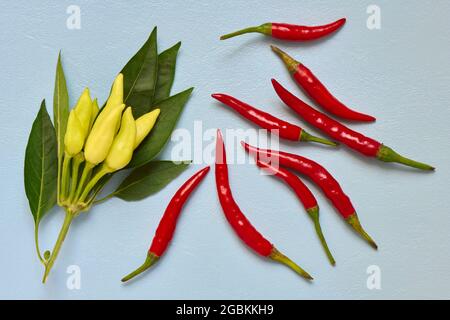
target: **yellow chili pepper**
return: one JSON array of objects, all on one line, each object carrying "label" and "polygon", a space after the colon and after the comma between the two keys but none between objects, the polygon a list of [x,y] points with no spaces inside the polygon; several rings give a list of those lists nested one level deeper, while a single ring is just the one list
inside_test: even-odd
[{"label": "yellow chili pepper", "polygon": [[108,99],[105,108],[108,109],[114,107],[123,103],[123,74],[119,73],[115,79],[112,86],[109,98]]},{"label": "yellow chili pepper", "polygon": [[97,98],[92,102],[91,109],[91,116],[90,127],[88,128],[92,128],[92,126],[99,112],[99,108]]},{"label": "yellow chili pepper", "polygon": [[89,89],[87,88],[86,88],[78,100],[77,103],[74,108],[74,111],[79,119],[84,132],[84,136],[86,137],[90,128],[90,126],[92,115],[92,101],[90,95]]},{"label": "yellow chili pepper", "polygon": [[62,169],[61,180],[60,199],[64,202],[68,189],[69,173],[68,169],[72,158],[80,153],[82,149],[86,139],[86,135],[80,120],[79,119],[75,110],[76,109],[72,109],[69,114],[66,131],[64,138],[64,145],[65,149]]},{"label": "yellow chili pepper", "polygon": [[108,155],[106,158],[105,163],[106,166],[113,171],[119,170],[126,166],[131,160],[133,153],[135,144],[136,136],[136,124],[132,114],[132,110],[129,106],[123,114],[119,132],[115,138]]},{"label": "yellow chili pepper", "polygon": [[76,105],[70,112],[66,131],[64,139],[66,153],[71,157],[75,156],[77,154],[81,151],[86,139],[88,132],[91,120],[92,114],[92,102],[90,96],[89,90],[90,89],[86,88],[78,100]]},{"label": "yellow chili pepper", "polygon": [[85,141],[86,136],[82,125],[75,111],[76,110],[71,110],[69,114],[66,131],[64,138],[65,153],[70,157],[72,157],[79,153],[82,149]]},{"label": "yellow chili pepper", "polygon": [[120,120],[122,112],[126,105],[122,104],[123,105],[118,105],[109,111],[104,109],[97,118],[87,139],[85,147],[85,160],[92,164],[96,165],[104,160],[107,156],[116,134],[116,127]]},{"label": "yellow chili pepper", "polygon": [[153,128],[160,113],[160,109],[156,109],[152,111],[143,115],[136,120],[136,139],[135,143],[134,148],[137,148]]},{"label": "yellow chili pepper", "polygon": [[117,131],[117,126],[120,121],[123,109],[126,108],[124,104],[112,108],[112,110],[107,110],[103,109],[95,121],[87,139],[84,150],[84,154],[86,162],[75,194],[74,201],[81,200],[83,202],[84,198],[80,196],[83,191],[84,185],[94,167],[98,164],[104,161],[110,149]]},{"label": "yellow chili pepper", "polygon": [[104,163],[94,176],[85,187],[79,199],[82,202],[84,202],[89,193],[101,178],[107,174],[124,168],[131,160],[133,154],[136,136],[136,124],[132,114],[132,110],[129,106],[124,113],[122,119],[119,132],[116,136]]},{"label": "yellow chili pepper", "polygon": [[[112,86],[109,98],[108,99],[104,108],[102,109],[95,122],[102,122],[109,112],[111,111],[116,107],[123,104],[123,74],[120,73],[115,79]],[[120,120],[119,122],[118,120],[116,128],[116,134],[120,124]]]}]

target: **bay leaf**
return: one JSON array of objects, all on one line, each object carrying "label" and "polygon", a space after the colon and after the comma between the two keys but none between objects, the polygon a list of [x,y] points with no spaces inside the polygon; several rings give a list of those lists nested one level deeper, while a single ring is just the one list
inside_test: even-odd
[{"label": "bay leaf", "polygon": [[137,118],[147,112],[148,112],[153,103],[153,99],[157,80],[158,58],[157,47],[157,28],[155,27],[147,40],[144,44],[138,51],[127,63],[123,68],[121,72],[124,76],[124,103],[128,106],[132,107],[134,117]]},{"label": "bay leaf", "polygon": [[48,211],[56,204],[57,182],[57,170],[58,166],[57,153],[57,140],[54,128],[49,115],[46,109],[45,100],[43,100],[39,111],[36,118],[33,123],[28,142],[25,155],[24,176],[25,190],[29,203],[30,209],[36,225],[37,226]]},{"label": "bay leaf", "polygon": [[151,161],[145,165],[135,169],[129,174],[113,193],[113,195],[127,201],[135,201],[143,199],[161,190],[186,169],[189,165],[189,163],[175,163],[171,161]]},{"label": "bay leaf", "polygon": [[181,45],[181,42],[179,42],[168,49],[164,51],[158,55],[158,73],[154,99],[153,98],[154,104],[165,99],[170,96],[171,89],[175,78],[176,62],[179,49]]},{"label": "bay leaf", "polygon": [[190,88],[186,90],[168,98],[162,101],[150,109],[160,108],[161,111],[157,121],[151,132],[135,151],[132,159],[128,167],[131,168],[135,168],[146,164],[156,157],[162,150],[169,139],[174,129],[183,109],[189,98],[194,88]]},{"label": "bay leaf", "polygon": [[[56,70],[54,91],[53,104],[53,109],[54,123],[56,134],[57,143],[58,171],[58,178],[61,174],[62,162],[64,151],[64,137],[66,130],[69,112],[69,100],[67,86],[65,77],[63,69],[61,62],[61,53],[59,53],[58,58]],[[59,196],[59,178],[58,181],[58,189],[57,193]]]}]

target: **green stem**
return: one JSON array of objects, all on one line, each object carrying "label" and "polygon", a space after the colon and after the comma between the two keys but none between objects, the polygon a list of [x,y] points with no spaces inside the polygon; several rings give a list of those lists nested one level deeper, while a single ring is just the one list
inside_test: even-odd
[{"label": "green stem", "polygon": [[77,186],[78,179],[79,173],[79,168],[80,164],[84,161],[84,157],[81,152],[74,157],[72,167],[71,184],[70,188],[69,199],[69,204],[70,202],[71,204],[74,199],[75,194]]},{"label": "green stem", "polygon": [[285,52],[278,48],[278,47],[271,45],[271,47],[272,51],[276,53],[282,60],[285,65],[289,71],[291,73],[295,73],[297,70],[300,63],[294,59]]},{"label": "green stem", "polygon": [[271,254],[270,253],[269,258],[273,260],[283,264],[287,266],[304,278],[309,280],[313,280],[312,276],[308,274],[308,273],[295,263],[286,256],[280,252],[274,247],[273,248]]},{"label": "green stem", "polygon": [[[60,154],[58,149],[58,160],[57,179],[57,202],[58,206],[62,206],[61,195],[61,188],[62,162],[64,155],[64,153]],[[39,254],[40,256],[40,253]]]},{"label": "green stem", "polygon": [[35,231],[34,235],[35,239],[35,246],[38,257],[41,262],[41,263],[45,264],[45,260],[42,257],[41,252],[40,254],[39,239],[39,232],[38,227],[39,229],[39,223],[36,223],[35,226]]},{"label": "green stem", "polygon": [[42,282],[45,283],[48,276],[52,268],[57,257],[68,232],[70,225],[72,221],[75,216],[75,213],[68,209],[67,209],[63,225],[61,229],[54,247],[50,257],[46,265],[44,274]]},{"label": "green stem", "polygon": [[336,263],[334,258],[330,251],[322,231],[321,226],[319,220],[319,210],[317,206],[316,207],[308,209],[307,211],[314,223],[315,229],[323,248],[327,256],[330,263],[334,266]]},{"label": "green stem", "polygon": [[73,201],[76,202],[79,198],[83,190],[84,185],[90,174],[95,165],[90,163],[86,161],[85,164],[80,181],[79,181],[77,189]]},{"label": "green stem", "polygon": [[125,282],[131,279],[140,274],[148,269],[153,265],[159,260],[159,257],[152,253],[148,253],[148,254],[144,263],[134,271],[129,274],[121,279],[122,282]]},{"label": "green stem", "polygon": [[314,136],[310,134],[304,130],[301,130],[299,141],[307,141],[320,143],[325,145],[334,146],[334,147],[338,146],[338,143],[331,141],[327,139]]},{"label": "green stem", "polygon": [[59,198],[62,203],[65,199],[67,192],[69,176],[69,170],[68,170],[72,156],[71,156],[66,153],[65,152],[64,157],[62,170],[61,181],[60,195]]},{"label": "green stem", "polygon": [[411,167],[423,170],[430,171],[434,171],[435,169],[433,166],[413,160],[407,158],[402,156],[389,147],[385,146],[386,145],[381,145],[376,157],[380,160],[386,162],[393,162],[402,164]]},{"label": "green stem", "polygon": [[240,35],[248,33],[259,33],[267,35],[271,35],[271,23],[266,23],[259,26],[245,28],[225,35],[220,36],[220,40],[224,40]]},{"label": "green stem", "polygon": [[105,165],[103,165],[100,169],[88,183],[85,188],[83,192],[79,198],[77,199],[81,202],[83,202],[85,200],[89,193],[92,189],[102,177],[111,172],[111,170]]},{"label": "green stem", "polygon": [[376,251],[378,248],[377,244],[375,242],[367,233],[363,228],[357,216],[356,211],[355,213],[349,216],[346,220],[358,234],[362,236]]},{"label": "green stem", "polygon": [[106,196],[101,199],[97,200],[94,201],[93,204],[96,204],[94,205],[102,203],[106,201],[114,196],[114,192],[113,192],[111,193],[110,194]]},{"label": "green stem", "polygon": [[[103,189],[106,184],[112,176],[112,175],[107,176],[106,174],[99,182],[91,191],[91,194],[87,200],[85,200],[86,203],[89,207],[95,204],[98,204],[103,202],[114,196],[114,192],[107,196],[102,199],[95,201],[95,199],[98,195]],[[101,180],[104,179],[103,181]]]}]

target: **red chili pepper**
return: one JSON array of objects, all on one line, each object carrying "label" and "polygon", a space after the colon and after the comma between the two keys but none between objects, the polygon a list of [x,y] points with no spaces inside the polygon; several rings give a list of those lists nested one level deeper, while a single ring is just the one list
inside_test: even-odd
[{"label": "red chili pepper", "polygon": [[259,26],[246,28],[232,33],[221,36],[220,40],[228,39],[243,34],[256,32],[278,39],[292,41],[309,41],[318,39],[326,36],[334,32],[344,25],[347,19],[343,18],[329,24],[318,26],[306,26],[281,23],[265,23]]},{"label": "red chili pepper", "polygon": [[275,117],[261,110],[255,108],[231,96],[224,94],[212,94],[212,97],[233,109],[247,119],[261,127],[268,130],[284,139],[295,141],[310,141],[333,146],[336,146],[337,144],[329,140],[314,136],[308,133],[300,127]]},{"label": "red chili pepper", "polygon": [[211,168],[208,166],[199,171],[186,181],[178,190],[174,195],[168,205],[161,219],[150,247],[145,261],[142,266],[141,266],[134,271],[123,278],[122,282],[128,281],[146,270],[156,263],[166,250],[172,238],[176,228],[177,221],[183,206],[191,194],[207,174]]},{"label": "red chili pepper", "polygon": [[268,258],[283,264],[289,267],[301,276],[310,280],[314,279],[308,273],[280,252],[266,239],[255,229],[242,212],[233,197],[229,183],[225,146],[223,140],[220,130],[218,130],[216,144],[216,161],[215,168],[216,184],[219,200],[226,218],[238,236],[244,243],[261,256]]},{"label": "red chili pepper", "polygon": [[312,99],[329,112],[344,119],[350,120],[370,122],[377,120],[372,116],[355,111],[349,108],[332,95],[329,91],[311,71],[306,66],[295,60],[282,50],[272,45],[271,47],[274,52],[282,59],[288,70],[300,86]]},{"label": "red chili pepper", "polygon": [[295,96],[278,83],[276,80],[272,79],[272,83],[275,90],[283,102],[301,116],[305,120],[334,139],[343,143],[352,149],[368,157],[373,157],[385,162],[394,162],[419,169],[426,170],[434,170],[435,168],[427,164],[422,163],[403,157],[390,148],[375,140],[353,130],[313,108]]},{"label": "red chili pepper", "polygon": [[281,179],[287,184],[288,184],[295,193],[304,207],[309,216],[313,220],[316,232],[329,260],[332,265],[335,265],[335,260],[332,255],[329,249],[323,234],[322,231],[319,220],[319,209],[317,201],[314,195],[311,191],[298,177],[288,170],[278,166],[274,166],[262,161],[256,160],[257,165],[267,171]]},{"label": "red chili pepper", "polygon": [[319,164],[311,160],[301,156],[284,152],[258,148],[242,142],[244,149],[258,159],[262,159],[266,162],[270,162],[293,169],[304,175],[308,176],[315,184],[319,186],[326,196],[344,219],[351,225],[353,229],[365,239],[373,248],[377,249],[377,245],[372,239],[364,230],[361,225],[355,210],[349,198],[344,192],[333,176],[323,167]]}]

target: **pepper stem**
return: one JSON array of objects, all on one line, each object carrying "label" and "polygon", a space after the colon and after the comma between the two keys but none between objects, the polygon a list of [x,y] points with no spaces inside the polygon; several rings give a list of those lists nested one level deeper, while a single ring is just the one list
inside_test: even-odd
[{"label": "pepper stem", "polygon": [[273,260],[282,264],[286,265],[302,277],[309,280],[313,280],[312,276],[308,274],[308,273],[295,263],[286,256],[280,252],[274,247],[273,246],[272,251],[268,257]]},{"label": "pepper stem", "polygon": [[376,250],[379,249],[377,245],[374,241],[366,232],[361,225],[356,213],[354,213],[345,220],[352,226],[355,231],[359,234]]},{"label": "pepper stem", "polygon": [[35,248],[39,259],[43,264],[45,263],[44,259],[43,259],[40,251],[39,242],[39,225],[37,222],[35,225],[34,235],[35,239]]},{"label": "pepper stem", "polygon": [[300,64],[301,63],[294,59],[285,52],[273,45],[269,46],[271,47],[272,51],[276,53],[282,60],[290,73],[294,73],[296,72],[298,67]]},{"label": "pepper stem", "polygon": [[271,30],[272,28],[271,23],[266,23],[259,26],[250,27],[246,28],[227,34],[220,37],[220,40],[224,40],[240,35],[248,33],[260,33],[266,35],[271,35]]},{"label": "pepper stem", "polygon": [[386,162],[394,162],[402,164],[411,167],[423,170],[429,171],[433,171],[436,169],[435,168],[427,164],[415,161],[402,156],[389,147],[386,146],[382,144],[376,156],[379,160]]},{"label": "pepper stem", "polygon": [[313,135],[310,134],[304,130],[301,130],[299,141],[307,141],[320,143],[325,145],[334,146],[334,147],[338,146],[338,143],[334,142],[324,138],[317,137]]},{"label": "pepper stem", "polygon": [[61,203],[64,202],[67,192],[69,177],[69,167],[72,157],[66,153],[64,155],[62,170],[61,177],[61,184],[59,192],[60,192],[59,199]]},{"label": "pepper stem", "polygon": [[88,183],[85,188],[83,192],[79,198],[79,201],[82,202],[85,200],[89,193],[94,187],[101,178],[112,171],[108,166],[104,165],[100,168],[100,169]]},{"label": "pepper stem", "polygon": [[72,165],[72,170],[71,181],[69,197],[69,203],[73,203],[72,202],[74,198],[77,186],[78,179],[79,173],[79,168],[80,164],[84,161],[84,157],[82,153],[79,153],[74,157]]},{"label": "pepper stem", "polygon": [[313,220],[316,232],[322,245],[323,249],[324,249],[330,263],[334,266],[336,263],[334,258],[330,251],[326,241],[323,234],[319,220],[319,210],[317,206],[307,210],[308,213],[312,220]]},{"label": "pepper stem", "polygon": [[61,229],[54,247],[50,257],[46,263],[45,270],[42,282],[45,283],[48,276],[52,268],[67,234],[71,223],[74,217],[75,217],[75,213],[68,209],[67,209],[63,225]]},{"label": "pepper stem", "polygon": [[91,163],[86,161],[82,174],[80,181],[79,181],[77,189],[75,194],[74,201],[77,201],[79,198],[83,190],[84,185],[90,174],[92,170],[95,166],[95,164],[91,164]]},{"label": "pepper stem", "polygon": [[144,263],[138,268],[137,269],[121,279],[122,282],[125,282],[131,279],[140,274],[148,269],[159,260],[159,257],[152,253],[148,253],[148,254]]}]

